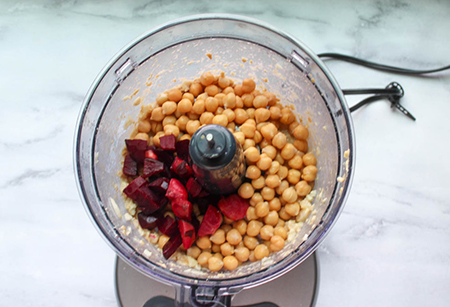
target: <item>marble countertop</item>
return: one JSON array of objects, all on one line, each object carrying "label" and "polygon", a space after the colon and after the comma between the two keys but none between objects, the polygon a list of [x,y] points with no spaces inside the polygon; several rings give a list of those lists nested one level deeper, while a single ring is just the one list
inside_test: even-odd
[{"label": "marble countertop", "polygon": [[[311,3],[296,1],[167,1],[56,1],[52,0],[20,1],[7,0],[0,2],[0,157],[0,306],[116,306],[113,272],[115,255],[95,230],[82,205],[76,188],[72,163],[73,135],[78,114],[85,94],[98,73],[114,54],[135,37],[157,25],[179,17],[198,13],[217,12],[241,14],[263,20],[295,36],[316,52],[338,52],[388,64],[420,69],[449,65],[450,36],[450,3],[442,0],[420,1],[385,0],[371,1],[315,1]],[[392,81],[399,81],[407,92],[401,103],[417,117],[416,123],[390,108],[388,101],[380,101],[353,113],[357,144],[357,165],[352,191],[340,219],[317,253],[320,263],[320,287],[316,306],[447,306],[450,299],[450,164],[448,159],[450,127],[450,72],[420,78],[379,72],[341,62],[326,61],[342,88],[384,87]],[[347,97],[350,105],[357,103],[361,97]]]}]

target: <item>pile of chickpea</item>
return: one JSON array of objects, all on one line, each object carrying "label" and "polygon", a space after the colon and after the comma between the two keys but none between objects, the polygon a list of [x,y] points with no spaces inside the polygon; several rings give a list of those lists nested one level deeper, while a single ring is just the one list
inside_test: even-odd
[{"label": "pile of chickpea", "polygon": [[[241,83],[236,83],[222,72],[218,77],[207,71],[200,78],[164,92],[157,97],[156,104],[143,106],[134,138],[147,140],[151,144],[158,146],[160,136],[173,134],[180,140],[189,139],[201,126],[211,124],[221,125],[228,128],[243,147],[247,165],[245,176],[247,180],[239,187],[238,194],[243,198],[249,200],[250,206],[244,219],[233,221],[225,217],[221,227],[212,235],[197,238],[196,243],[184,252],[195,259],[199,265],[212,271],[233,270],[246,261],[260,260],[284,248],[288,235],[285,222],[293,219],[305,221],[311,210],[303,210],[299,202],[311,192],[317,172],[316,158],[308,149],[307,139],[309,134],[308,129],[299,123],[291,108],[281,105],[273,93],[257,91],[255,82],[251,79],[246,79]],[[161,248],[169,239],[166,235],[160,235],[158,244]],[[195,203],[194,210],[201,222],[202,217]],[[169,210],[166,214],[174,215]]]}]

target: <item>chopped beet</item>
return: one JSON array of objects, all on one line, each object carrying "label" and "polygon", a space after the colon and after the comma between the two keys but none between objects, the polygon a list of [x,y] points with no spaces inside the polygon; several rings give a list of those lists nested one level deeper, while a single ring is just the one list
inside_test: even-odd
[{"label": "chopped beet", "polygon": [[149,151],[148,149],[145,153],[145,158],[149,158],[157,160],[158,158],[158,157],[154,151],[154,150],[149,149]]},{"label": "chopped beet", "polygon": [[136,200],[136,197],[135,192],[144,185],[149,183],[147,181],[147,180],[142,177],[138,177],[132,181],[123,191],[130,199],[135,200]]},{"label": "chopped beet", "polygon": [[172,178],[169,183],[169,186],[165,195],[171,201],[178,198],[187,200],[188,198],[188,194],[186,190],[180,181],[174,178]]},{"label": "chopped beet", "polygon": [[222,216],[220,212],[217,208],[213,206],[209,206],[200,225],[198,232],[198,236],[200,237],[202,236],[214,234],[216,231],[220,226],[222,222]]},{"label": "chopped beet", "polygon": [[123,170],[123,174],[127,176],[136,176],[137,174],[137,162],[133,160],[131,156],[130,155],[126,155],[124,159]]},{"label": "chopped beet", "polygon": [[141,211],[138,215],[138,219],[140,226],[144,229],[153,229],[157,226],[157,222],[159,217],[151,215],[147,215],[142,212]]},{"label": "chopped beet", "polygon": [[195,198],[199,196],[202,190],[202,188],[200,184],[193,178],[195,177],[190,177],[186,184],[186,187],[189,192],[191,196]]},{"label": "chopped beet", "polygon": [[175,251],[179,248],[182,243],[182,239],[179,233],[178,232],[175,236],[171,237],[163,247],[163,254],[166,259],[169,259]]},{"label": "chopped beet", "polygon": [[163,162],[150,158],[145,158],[144,161],[143,175],[142,176],[146,178],[162,172],[163,170],[164,172],[164,166]]},{"label": "chopped beet", "polygon": [[195,235],[195,231],[194,226],[190,223],[183,220],[179,220],[178,223],[179,229],[181,236],[184,249],[188,249],[194,242],[196,237]]},{"label": "chopped beet", "polygon": [[160,149],[158,150],[154,150],[154,152],[157,156],[159,161],[163,162],[166,166],[170,166],[172,163],[174,159],[173,153],[169,152],[171,151],[165,151]]},{"label": "chopped beet", "polygon": [[203,189],[198,196],[199,197],[206,197],[210,195],[210,193],[204,189]]},{"label": "chopped beet", "polygon": [[181,178],[188,178],[192,176],[193,174],[192,170],[188,163],[185,161],[177,157],[176,156],[171,166],[170,170],[174,172],[175,174],[176,175]]},{"label": "chopped beet", "polygon": [[175,146],[176,148],[176,152],[178,157],[183,160],[187,162],[188,162],[189,156],[189,148],[190,140],[189,140],[185,139],[187,140],[182,140],[177,142]]},{"label": "chopped beet", "polygon": [[210,205],[216,206],[220,199],[220,196],[216,195],[209,195],[209,196],[201,198],[197,198],[196,200],[201,214],[204,214]]},{"label": "chopped beet", "polygon": [[160,137],[160,145],[162,149],[171,151],[175,151],[176,147],[176,138],[172,133],[171,135],[167,135],[162,137]]},{"label": "chopped beet", "polygon": [[170,236],[171,236],[177,233],[178,231],[178,226],[176,222],[173,218],[168,215],[164,217],[159,219],[158,218],[157,224],[159,231],[165,235]]},{"label": "chopped beet", "polygon": [[161,207],[161,198],[154,193],[154,192],[149,189],[148,185],[145,185],[141,187],[135,192],[136,197],[135,201],[137,202],[138,207],[143,208],[143,212],[144,211],[148,214],[150,214],[160,209]]},{"label": "chopped beet", "polygon": [[178,218],[188,220],[190,221],[193,210],[193,208],[192,204],[188,200],[180,198],[176,198],[172,200],[171,199],[172,210],[173,212]]},{"label": "chopped beet", "polygon": [[222,197],[218,204],[219,208],[226,217],[234,221],[236,221],[245,217],[249,206],[249,201],[242,198],[238,194],[234,194],[227,197]]},{"label": "chopped beet", "polygon": [[125,139],[127,150],[130,155],[136,162],[141,163],[144,161],[145,153],[147,149],[147,141],[143,140],[135,139],[127,139],[126,141]]},{"label": "chopped beet", "polygon": [[149,185],[150,189],[160,194],[165,194],[168,188],[170,180],[169,179],[164,177],[160,177],[152,181]]}]

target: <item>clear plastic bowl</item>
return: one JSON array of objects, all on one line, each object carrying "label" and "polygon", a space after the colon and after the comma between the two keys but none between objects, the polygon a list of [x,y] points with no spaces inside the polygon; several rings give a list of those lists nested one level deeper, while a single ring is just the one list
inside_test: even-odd
[{"label": "clear plastic bowl", "polygon": [[[294,268],[314,252],[338,218],[348,194],[353,176],[355,147],[351,117],[342,92],[337,83],[321,60],[302,43],[285,33],[260,21],[240,16],[208,14],[180,19],[161,26],[135,39],[112,59],[95,80],[86,97],[79,118],[75,139],[74,154],[76,175],[80,194],[90,216],[100,232],[117,254],[127,263],[145,275],[175,287],[177,304],[182,307],[187,302],[194,306],[207,302],[211,306],[221,306],[229,304],[232,296],[244,289],[256,286],[278,277]],[[142,105],[154,102],[157,94],[186,80],[198,78],[203,71],[225,72],[227,76],[239,80],[250,77],[254,79],[259,87],[263,86],[278,96],[283,104],[293,104],[300,118],[309,125],[309,147],[317,156],[319,170],[314,189],[318,192],[313,202],[314,210],[294,239],[286,245],[285,249],[261,261],[246,264],[231,272],[208,272],[189,269],[171,260],[166,260],[155,246],[146,241],[126,215],[125,203],[121,190],[121,181],[117,174],[121,167],[124,142],[135,128],[129,122],[138,118],[140,107],[134,105],[137,98],[142,99]]]}]

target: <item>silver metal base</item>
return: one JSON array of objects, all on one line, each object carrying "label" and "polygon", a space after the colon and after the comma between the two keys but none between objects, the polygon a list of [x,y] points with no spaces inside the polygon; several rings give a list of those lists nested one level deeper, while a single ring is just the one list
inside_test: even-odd
[{"label": "silver metal base", "polygon": [[[285,307],[305,307],[314,306],[318,292],[318,282],[319,278],[318,263],[315,253],[293,270],[282,276],[270,282],[254,288],[243,291],[235,296],[232,302],[232,306]],[[175,295],[175,291],[173,287],[161,283],[145,276],[135,270],[119,258],[117,256],[116,263],[115,286],[118,305],[122,307],[174,307],[173,299]]]}]

